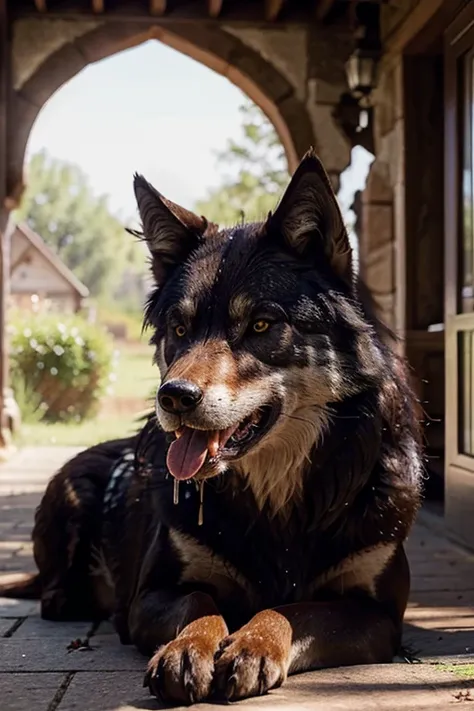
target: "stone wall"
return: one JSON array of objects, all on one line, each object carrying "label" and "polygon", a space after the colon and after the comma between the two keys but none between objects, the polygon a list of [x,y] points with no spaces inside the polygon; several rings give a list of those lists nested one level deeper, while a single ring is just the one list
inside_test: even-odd
[{"label": "stone wall", "polygon": [[443,471],[444,425],[444,334],[442,329],[444,297],[443,142],[443,65],[440,44],[437,50],[418,54],[397,44],[396,32],[400,31],[406,38],[410,38],[409,27],[413,12],[427,6],[424,0],[412,3],[408,0],[399,7],[403,16],[385,26],[398,49],[383,58],[376,97],[375,128],[376,159],[372,165],[366,188],[362,196],[361,265],[362,273],[379,306],[381,318],[400,336],[399,347],[410,363],[413,382],[425,411],[431,420],[425,434],[427,450],[435,457],[430,467]]},{"label": "stone wall", "polygon": [[362,197],[365,214],[363,218],[365,234],[361,248],[361,260],[365,276],[380,306],[383,317],[404,339],[410,331],[422,330],[443,320],[442,296],[443,284],[443,187],[442,143],[443,125],[442,68],[433,50],[422,49],[426,56],[416,56],[415,39],[435,22],[440,11],[449,5],[441,0],[402,0],[382,6],[382,36],[386,49],[380,69],[379,83],[375,95],[375,143],[376,159],[372,165],[367,187]]},{"label": "stone wall", "polygon": [[360,273],[371,292],[380,310],[380,315],[383,321],[391,328],[395,328],[394,302],[395,294],[394,253],[394,229],[393,190],[388,177],[388,165],[377,159],[372,164],[366,187],[361,196],[361,219],[359,245],[360,251]]},{"label": "stone wall", "polygon": [[116,23],[105,20],[64,20],[48,18],[24,18],[13,22],[10,78],[11,98],[9,109],[7,172],[8,191],[13,208],[22,190],[22,173],[25,147],[33,122],[47,99],[64,83],[90,63],[150,39],[161,41],[201,62],[227,77],[263,109],[278,131],[287,155],[290,171],[294,170],[302,154],[312,145],[318,150],[336,187],[340,174],[351,160],[349,144],[332,119],[332,110],[345,87],[344,62],[350,50],[350,36],[338,29],[314,28],[308,25],[277,28],[270,26],[227,26],[223,24],[193,23],[126,22]]},{"label": "stone wall", "polygon": [[296,27],[268,28],[270,29],[225,27],[225,31],[237,37],[247,46],[278,69],[293,88],[292,95],[288,95],[282,102],[288,113],[295,116],[302,106],[309,119],[313,139],[308,143],[308,133],[296,132],[295,140],[300,156],[312,145],[316,148],[337,191],[341,172],[350,164],[350,144],[334,121],[332,113],[343,92],[347,90],[344,64],[351,51],[353,41],[349,32],[340,28]]},{"label": "stone wall", "polygon": [[379,85],[376,93],[375,130],[376,159],[371,165],[366,188],[362,195],[362,216],[360,252],[361,272],[379,307],[381,317],[386,324],[399,333],[404,329],[404,309],[403,288],[396,288],[404,284],[404,261],[401,246],[404,241],[404,126],[402,81],[403,73],[401,56],[382,62]]}]

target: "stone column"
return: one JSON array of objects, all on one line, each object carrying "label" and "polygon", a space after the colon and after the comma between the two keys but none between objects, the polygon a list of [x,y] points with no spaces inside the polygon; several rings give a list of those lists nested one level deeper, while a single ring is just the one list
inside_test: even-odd
[{"label": "stone column", "polygon": [[393,193],[388,178],[388,166],[381,161],[377,159],[372,164],[368,177],[366,187],[361,196],[361,222],[359,238],[359,256],[360,274],[374,298],[379,309],[379,315],[383,322],[391,328],[395,328],[395,299],[394,254],[393,206]]},{"label": "stone column", "polygon": [[312,28],[308,36],[306,103],[314,134],[317,140],[317,150],[337,192],[339,188],[339,179],[342,172],[349,166],[351,159],[351,147],[348,139],[343,133],[333,117],[334,110],[347,87],[345,71],[345,62],[351,51],[352,39],[348,32],[340,29]]},{"label": "stone column", "polygon": [[11,432],[18,420],[18,410],[11,390],[8,386],[9,378],[9,370],[7,322],[7,311],[9,295],[9,245],[8,230],[9,214],[14,204],[14,200],[11,196],[12,191],[9,179],[9,124],[11,113],[12,86],[11,81],[11,27],[7,13],[7,4],[4,0],[0,0],[0,450],[7,448],[11,443]]},{"label": "stone column", "polygon": [[[284,119],[290,132],[296,153],[299,159],[310,147],[314,147],[320,156],[337,192],[340,174],[350,164],[350,145],[333,118],[333,111],[346,87],[344,64],[351,47],[350,34],[336,29],[292,26],[268,29],[225,27],[226,32],[238,38],[248,47],[258,53],[260,62],[264,61],[278,72],[278,81],[262,80],[262,84]],[[242,66],[242,60],[234,52],[233,59],[237,67]],[[254,57],[251,61],[253,72],[258,63]]]},{"label": "stone column", "polygon": [[5,248],[6,244],[5,234],[8,218],[8,214],[5,204],[7,193],[7,155],[8,143],[7,139],[8,107],[10,88],[10,52],[9,31],[6,2],[3,0],[0,4],[0,448],[4,448],[8,444],[9,438],[6,429],[6,418],[4,410],[4,389],[7,384],[8,375],[6,334],[5,321],[7,293],[7,269]]},{"label": "stone column", "polygon": [[[379,307],[381,317],[398,335],[405,336],[405,177],[404,152],[405,129],[403,112],[402,61],[400,55],[386,60],[380,68],[379,84],[375,95],[374,128],[376,158],[371,167],[362,199],[363,211],[360,248],[361,272]],[[402,340],[399,345],[400,351],[405,348]]]}]

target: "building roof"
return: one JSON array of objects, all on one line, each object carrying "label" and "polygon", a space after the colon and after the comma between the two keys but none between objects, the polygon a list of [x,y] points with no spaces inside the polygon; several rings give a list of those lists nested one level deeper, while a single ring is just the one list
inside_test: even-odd
[{"label": "building roof", "polygon": [[22,223],[15,226],[11,234],[13,239],[15,231],[19,231],[28,241],[32,247],[38,251],[43,257],[57,272],[83,299],[89,296],[89,290],[74,274],[61,259],[45,242],[42,238],[25,223]]}]

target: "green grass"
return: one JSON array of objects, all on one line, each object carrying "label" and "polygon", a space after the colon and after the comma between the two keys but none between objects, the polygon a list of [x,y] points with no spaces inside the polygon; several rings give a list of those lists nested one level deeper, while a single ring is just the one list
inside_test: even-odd
[{"label": "green grass", "polygon": [[460,665],[452,664],[450,665],[448,664],[441,663],[435,666],[441,670],[451,672],[459,677],[464,678],[474,679],[474,664],[458,664]]},{"label": "green grass", "polygon": [[120,353],[118,361],[118,365],[116,373],[116,380],[113,384],[113,393],[115,397],[131,398],[133,397],[147,399],[156,389],[159,379],[159,372],[157,366],[152,365],[153,348],[145,343],[135,343],[133,344],[117,344],[116,349]]},{"label": "green grass", "polygon": [[44,422],[23,423],[17,439],[18,446],[90,446],[106,440],[123,437],[134,433],[139,427],[137,419],[145,410],[150,408],[150,398],[156,390],[159,380],[158,367],[152,365],[153,349],[145,343],[137,343],[127,344],[117,343],[116,348],[120,353],[115,374],[116,380],[111,382],[113,393],[103,398],[103,410],[97,418],[77,424],[71,423],[48,424]]},{"label": "green grass", "polygon": [[18,446],[90,446],[106,440],[124,437],[135,432],[139,428],[133,416],[127,417],[111,417],[99,418],[78,424],[67,424],[59,423],[53,424],[39,423],[23,425],[17,440]]},{"label": "green grass", "polygon": [[118,309],[116,304],[98,303],[97,308],[98,323],[106,323],[112,325],[125,326],[127,333],[127,340],[132,341],[140,341],[142,338],[142,332],[143,314],[139,312],[133,314],[124,312],[120,307]]}]

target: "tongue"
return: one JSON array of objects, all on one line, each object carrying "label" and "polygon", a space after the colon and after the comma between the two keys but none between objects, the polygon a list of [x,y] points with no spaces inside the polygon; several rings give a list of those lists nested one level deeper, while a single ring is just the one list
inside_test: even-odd
[{"label": "tongue", "polygon": [[192,478],[202,467],[208,453],[209,432],[186,427],[180,437],[170,445],[167,456],[167,465],[169,470],[174,477],[179,480],[184,480]]},{"label": "tongue", "polygon": [[238,424],[223,430],[214,430],[206,431],[185,427],[181,430],[178,438],[170,445],[167,456],[167,466],[172,475],[179,480],[189,479],[196,475],[203,465],[208,454],[212,458],[217,456],[220,447],[224,447],[227,442],[234,432],[238,429]]}]

